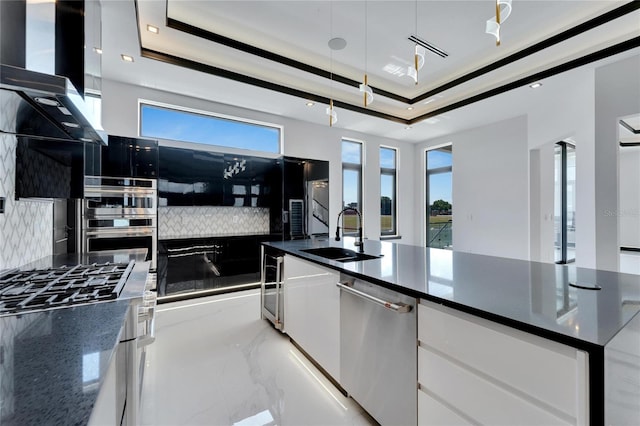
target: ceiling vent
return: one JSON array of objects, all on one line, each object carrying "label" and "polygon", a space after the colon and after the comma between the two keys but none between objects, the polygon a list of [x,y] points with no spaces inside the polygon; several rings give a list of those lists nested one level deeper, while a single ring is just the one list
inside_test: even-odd
[{"label": "ceiling vent", "polygon": [[422,39],[417,36],[413,34],[407,38],[412,42],[423,47],[428,50],[443,58],[449,57],[448,53],[439,48],[432,44]]}]

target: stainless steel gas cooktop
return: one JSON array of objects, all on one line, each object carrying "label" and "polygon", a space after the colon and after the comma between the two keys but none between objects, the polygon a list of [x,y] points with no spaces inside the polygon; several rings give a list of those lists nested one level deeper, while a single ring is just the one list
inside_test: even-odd
[{"label": "stainless steel gas cooktop", "polygon": [[117,299],[134,265],[134,260],[127,263],[82,264],[74,266],[66,266],[44,269],[22,270],[10,270],[0,273],[0,316],[17,314],[29,311],[42,310],[81,304],[94,303],[108,300]]}]

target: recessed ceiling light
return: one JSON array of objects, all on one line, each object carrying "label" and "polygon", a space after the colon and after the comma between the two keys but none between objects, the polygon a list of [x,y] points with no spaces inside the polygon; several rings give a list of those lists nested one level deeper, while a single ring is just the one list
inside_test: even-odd
[{"label": "recessed ceiling light", "polygon": [[96,53],[100,55],[103,53],[102,49],[99,47],[95,47],[94,46],[93,51]]},{"label": "recessed ceiling light", "polygon": [[64,121],[60,123],[66,126],[66,127],[75,128],[79,128],[80,126],[79,124],[71,122],[64,122]]},{"label": "recessed ceiling light", "polygon": [[407,126],[403,129],[407,130],[411,130],[413,128],[411,126]]},{"label": "recessed ceiling light", "polygon": [[406,110],[410,111],[414,109],[412,106],[410,106],[406,108],[408,109]]},{"label": "recessed ceiling light", "polygon": [[423,103],[428,104],[435,101],[437,99],[433,98],[429,98],[431,99],[428,99]]},{"label": "recessed ceiling light", "polygon": [[159,28],[149,24],[147,26],[147,31],[152,32],[150,33],[158,34],[159,32]]},{"label": "recessed ceiling light", "polygon": [[309,107],[313,106],[314,104],[315,103],[311,101],[307,101],[309,102],[306,102],[306,106]]},{"label": "recessed ceiling light", "polygon": [[131,56],[123,54],[121,54],[121,57],[123,61],[128,62],[134,62],[134,58]]},{"label": "recessed ceiling light", "polygon": [[538,88],[542,86],[542,83],[538,82],[532,84],[528,87],[533,88]]}]

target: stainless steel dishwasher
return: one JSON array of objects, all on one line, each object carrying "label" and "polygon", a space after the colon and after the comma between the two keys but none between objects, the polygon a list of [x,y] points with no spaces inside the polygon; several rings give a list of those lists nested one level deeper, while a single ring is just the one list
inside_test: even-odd
[{"label": "stainless steel dishwasher", "polygon": [[416,299],[346,275],[341,273],[340,288],[340,316],[341,336],[340,340],[341,384],[348,394],[382,425],[404,426],[417,424],[417,330]]}]

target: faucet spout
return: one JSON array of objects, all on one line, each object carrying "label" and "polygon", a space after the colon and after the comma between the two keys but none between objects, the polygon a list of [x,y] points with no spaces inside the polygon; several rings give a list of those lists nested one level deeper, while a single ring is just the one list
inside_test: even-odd
[{"label": "faucet spout", "polygon": [[357,214],[358,220],[358,234],[357,241],[353,244],[359,248],[359,252],[364,253],[363,235],[362,224],[362,218],[361,214],[357,208],[351,207],[346,207],[338,214],[336,230],[336,235],[335,240],[339,242],[341,238],[340,235],[340,219],[345,211],[353,211]]}]

